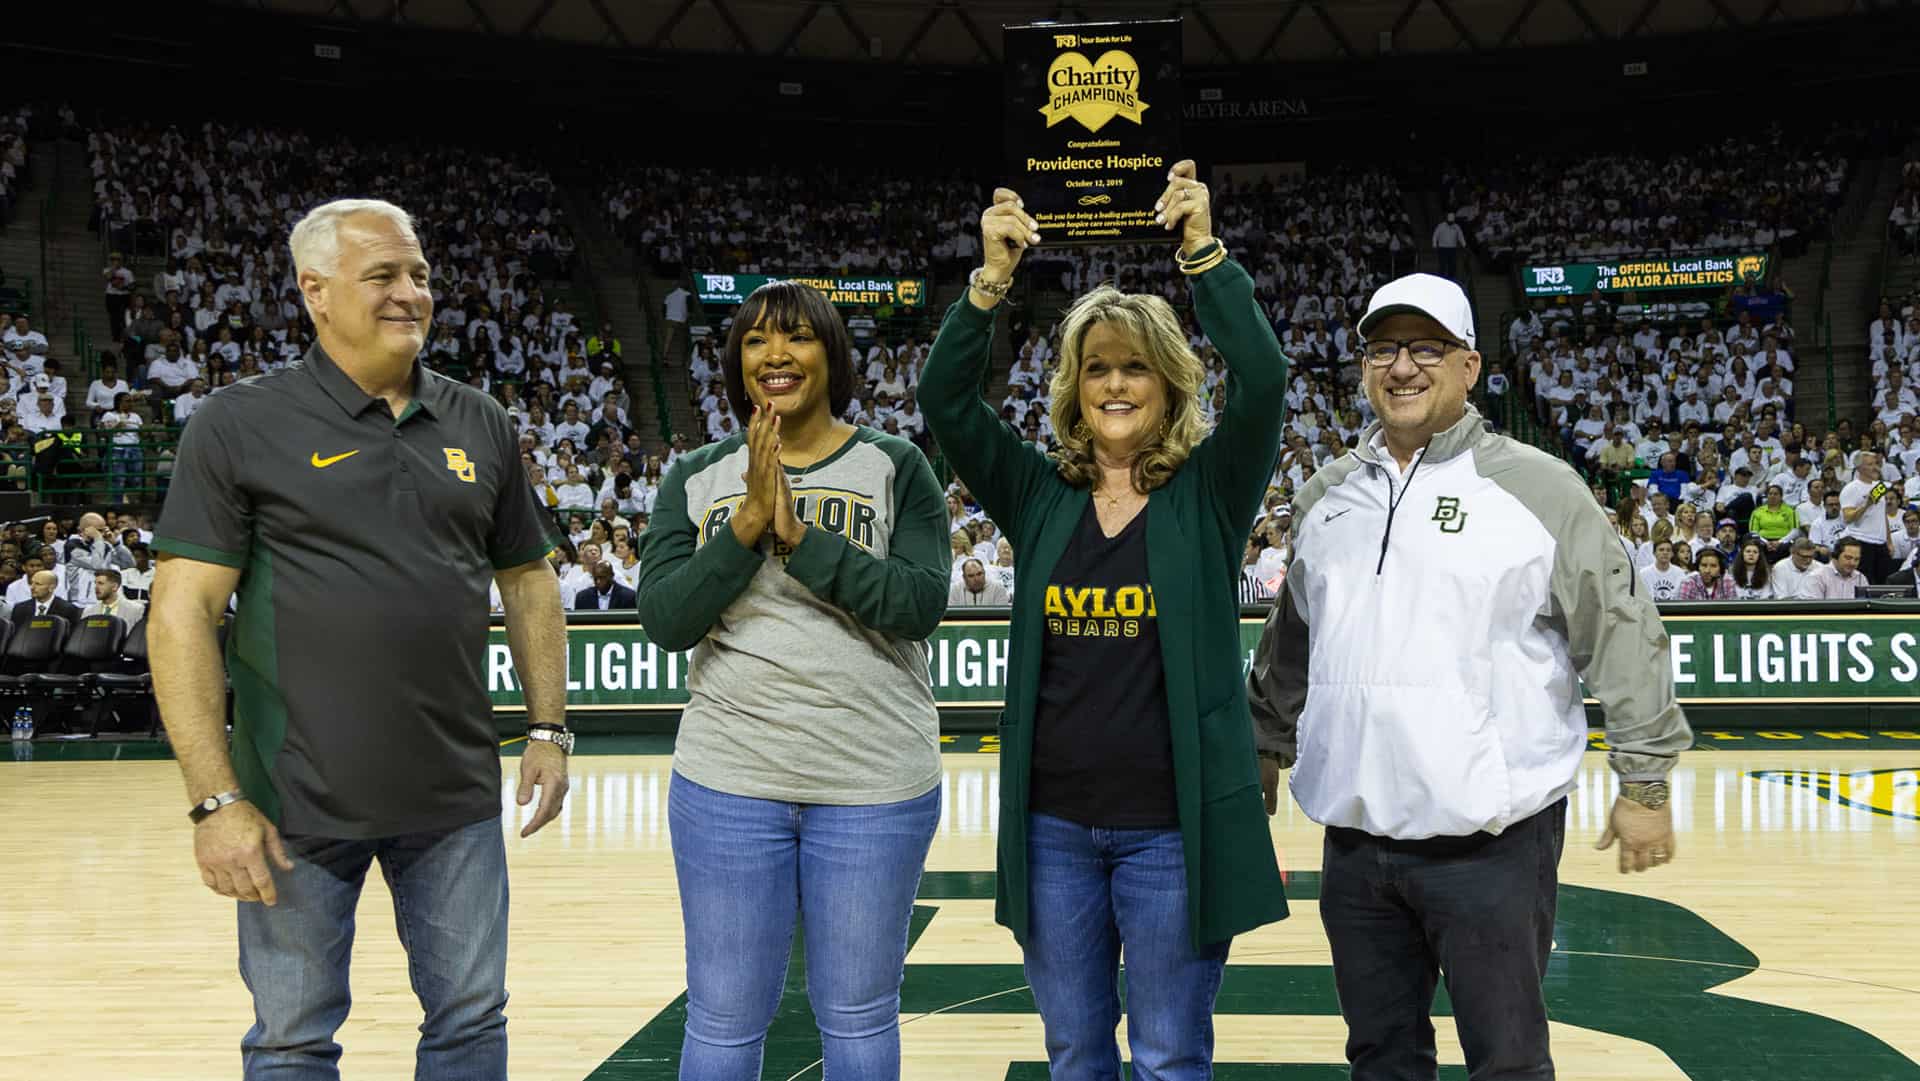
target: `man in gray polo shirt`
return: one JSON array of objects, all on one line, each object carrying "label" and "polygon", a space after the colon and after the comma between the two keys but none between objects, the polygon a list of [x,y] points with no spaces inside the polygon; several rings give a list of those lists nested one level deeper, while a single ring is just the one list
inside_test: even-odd
[{"label": "man in gray polo shirt", "polygon": [[[190,792],[197,862],[207,886],[239,901],[240,972],[253,994],[256,1021],[241,1043],[245,1076],[335,1077],[341,1049],[332,1037],[348,1014],[348,966],[359,888],[376,857],[394,896],[396,920],[425,1016],[418,1051],[418,1076],[504,1080],[507,888],[497,745],[481,665],[487,634],[489,581],[497,582],[534,737],[521,763],[519,803],[542,797],[524,837],[558,814],[567,786],[564,717],[565,622],[547,555],[558,533],[525,484],[507,413],[484,394],[426,370],[416,360],[433,313],[427,266],[406,212],[384,202],[351,199],[319,206],[295,227],[289,245],[319,343],[286,369],[239,383],[206,400],[184,437],[153,547],[162,553],[148,619],[156,695]],[[237,587],[240,604],[226,644],[235,704],[231,754],[225,737],[223,681],[214,626]]]}]

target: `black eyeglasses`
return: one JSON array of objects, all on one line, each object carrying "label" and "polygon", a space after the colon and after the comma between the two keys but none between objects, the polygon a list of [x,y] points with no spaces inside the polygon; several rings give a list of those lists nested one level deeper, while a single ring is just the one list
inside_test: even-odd
[{"label": "black eyeglasses", "polygon": [[1367,365],[1377,368],[1388,368],[1396,362],[1401,350],[1406,350],[1417,366],[1424,367],[1435,366],[1443,360],[1450,349],[1467,348],[1463,343],[1437,338],[1422,338],[1407,340],[1381,340],[1364,342],[1360,354]]}]

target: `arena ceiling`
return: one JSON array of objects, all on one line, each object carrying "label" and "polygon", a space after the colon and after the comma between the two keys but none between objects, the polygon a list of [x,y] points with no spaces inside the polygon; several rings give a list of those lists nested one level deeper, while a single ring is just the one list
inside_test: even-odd
[{"label": "arena ceiling", "polygon": [[222,0],[234,6],[329,22],[378,24],[659,52],[956,66],[997,63],[1001,25],[1045,20],[1084,21],[1177,15],[1186,19],[1185,57],[1192,66],[1351,60],[1391,54],[1425,54],[1624,41],[1651,36],[1753,28],[1899,6],[1911,0],[1157,0],[1109,0],[1099,3],[1018,3],[994,0]]}]

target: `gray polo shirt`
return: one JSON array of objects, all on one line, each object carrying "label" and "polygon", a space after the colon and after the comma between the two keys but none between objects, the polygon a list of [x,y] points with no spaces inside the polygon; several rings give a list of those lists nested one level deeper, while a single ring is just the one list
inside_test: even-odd
[{"label": "gray polo shirt", "polygon": [[153,548],[178,556],[242,569],[238,606],[226,658],[235,694],[233,757],[240,783],[261,810],[286,832],[349,839],[383,837],[468,825],[499,813],[500,769],[482,663],[488,632],[488,589],[494,572],[543,558],[558,532],[526,482],[508,415],[487,395],[416,365],[414,398],[397,421],[384,400],[367,396],[316,344],[299,363],[231,386],[210,397],[186,426]]}]

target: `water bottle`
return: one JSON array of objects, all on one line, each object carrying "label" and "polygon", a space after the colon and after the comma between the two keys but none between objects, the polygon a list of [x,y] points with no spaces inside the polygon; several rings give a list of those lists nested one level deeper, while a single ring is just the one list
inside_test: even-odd
[{"label": "water bottle", "polygon": [[32,707],[22,706],[18,711],[20,716],[19,727],[21,740],[29,742],[33,740],[35,728]]},{"label": "water bottle", "polygon": [[28,711],[24,706],[16,709],[12,719],[11,728],[11,739],[16,742],[28,739],[26,716]]}]

